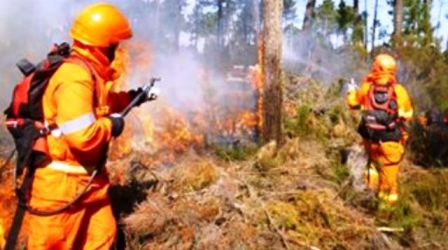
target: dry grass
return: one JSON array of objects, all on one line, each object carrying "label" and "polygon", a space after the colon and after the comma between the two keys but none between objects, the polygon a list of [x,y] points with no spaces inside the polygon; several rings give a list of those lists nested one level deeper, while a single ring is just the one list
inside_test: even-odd
[{"label": "dry grass", "polygon": [[[289,141],[279,151],[271,150],[270,146],[260,149],[259,153],[250,160],[237,163],[222,161],[214,158],[191,155],[169,169],[162,170],[157,175],[164,176],[164,180],[150,194],[147,200],[139,205],[134,213],[124,220],[129,243],[135,248],[150,249],[301,249],[313,247],[324,249],[362,249],[374,246],[387,246],[380,233],[376,231],[373,219],[345,205],[337,196],[337,186],[322,178],[322,172],[331,172],[331,163],[325,156],[322,144],[316,144],[311,141],[295,139]],[[253,168],[264,158],[281,157],[285,163],[264,169]]]}]

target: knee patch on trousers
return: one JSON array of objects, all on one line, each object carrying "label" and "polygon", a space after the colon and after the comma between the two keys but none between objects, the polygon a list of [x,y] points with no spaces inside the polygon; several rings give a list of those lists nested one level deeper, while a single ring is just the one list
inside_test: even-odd
[{"label": "knee patch on trousers", "polygon": [[395,164],[399,163],[402,159],[404,154],[404,148],[402,144],[395,142],[384,142],[380,144],[380,149],[386,161],[385,164],[389,165],[390,164]]}]

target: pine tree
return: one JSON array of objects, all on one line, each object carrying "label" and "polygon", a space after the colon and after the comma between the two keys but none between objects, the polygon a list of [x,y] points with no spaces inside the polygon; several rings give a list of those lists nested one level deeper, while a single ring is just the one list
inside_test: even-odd
[{"label": "pine tree", "polygon": [[393,40],[395,44],[400,44],[402,30],[403,14],[403,0],[394,0],[394,16],[393,21],[394,19],[394,25]]},{"label": "pine tree", "polygon": [[307,30],[311,29],[313,22],[313,21],[315,14],[315,10],[316,0],[308,0],[306,5],[306,9],[304,19],[303,26],[303,30]]},{"label": "pine tree", "polygon": [[283,142],[282,131],[282,91],[281,68],[282,34],[282,14],[283,2],[281,1],[264,0],[264,35],[263,39],[264,43],[264,61],[263,63],[265,86],[263,121],[263,141],[268,142],[274,139],[279,146]]}]

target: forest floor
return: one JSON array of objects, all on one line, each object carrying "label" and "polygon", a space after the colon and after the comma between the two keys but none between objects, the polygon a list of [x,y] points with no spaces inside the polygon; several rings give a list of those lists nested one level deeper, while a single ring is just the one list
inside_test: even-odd
[{"label": "forest floor", "polygon": [[[141,149],[132,149],[130,153],[110,161],[108,166],[112,183],[111,194],[114,209],[120,227],[116,249],[334,249],[448,249],[448,171],[444,169],[426,169],[412,164],[409,151],[401,166],[400,185],[400,200],[395,209],[388,211],[380,211],[376,208],[378,202],[373,194],[362,189],[362,174],[366,162],[360,139],[355,130],[357,115],[346,110],[343,100],[339,96],[340,86],[331,87],[326,91],[321,91],[318,84],[309,79],[294,77],[289,79],[285,110],[285,124],[286,142],[278,151],[275,144],[270,143],[260,148],[250,144],[211,146],[198,150],[193,148],[178,155],[171,164],[154,165],[154,158],[158,156]],[[10,165],[5,169],[0,169],[0,217],[4,226],[8,226],[15,207],[14,195],[10,187]],[[10,146],[4,138],[1,145],[2,159],[6,157]]]}]

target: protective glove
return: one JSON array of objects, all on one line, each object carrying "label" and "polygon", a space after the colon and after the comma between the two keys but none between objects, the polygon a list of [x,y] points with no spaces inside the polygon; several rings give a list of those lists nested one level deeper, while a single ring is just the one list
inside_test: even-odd
[{"label": "protective glove", "polygon": [[148,93],[144,93],[144,90],[141,88],[137,88],[139,89],[136,89],[128,91],[128,93],[132,100],[136,98],[136,97],[140,95],[139,99],[137,100],[136,105],[137,107],[146,102],[151,101],[156,99],[158,94],[158,90],[154,88]]},{"label": "protective glove", "polygon": [[107,117],[110,120],[112,124],[112,135],[113,137],[117,137],[121,135],[124,129],[125,123],[124,118],[120,115],[122,114],[114,113]]},{"label": "protective glove", "polygon": [[355,82],[353,78],[352,77],[349,83],[347,83],[347,92],[357,91],[356,90],[358,89],[358,85]]}]

